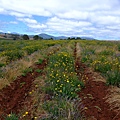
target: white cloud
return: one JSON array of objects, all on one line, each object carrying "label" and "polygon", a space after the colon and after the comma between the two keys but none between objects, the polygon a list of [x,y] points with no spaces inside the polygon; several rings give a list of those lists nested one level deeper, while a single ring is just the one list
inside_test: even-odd
[{"label": "white cloud", "polygon": [[18,22],[16,21],[11,21],[8,23],[14,24],[18,24]]},{"label": "white cloud", "polygon": [[9,13],[13,15],[17,15],[15,16],[20,17],[28,14],[29,15],[38,15],[49,16],[52,14],[47,10],[45,10],[46,6],[44,6],[45,2],[42,6],[42,2],[38,0],[33,0],[35,1],[31,0],[27,1],[29,0],[18,0],[20,1],[14,0],[0,0],[0,7],[4,9]]},{"label": "white cloud", "polygon": [[19,20],[29,24],[37,24],[37,21],[33,19],[29,18],[16,18]]},{"label": "white cloud", "polygon": [[29,27],[35,29],[42,29],[48,27],[46,25],[42,24],[28,24]]},{"label": "white cloud", "polygon": [[93,14],[90,19],[91,19],[91,22],[98,24],[108,25],[111,24],[113,25],[118,24],[120,23],[120,15],[119,17],[117,16],[104,15],[100,14]]},{"label": "white cloud", "polygon": [[86,20],[88,18],[89,14],[89,12],[84,11],[80,11],[72,10],[71,11],[63,13],[59,13],[58,16],[62,18],[73,19],[82,20]]},{"label": "white cloud", "polygon": [[12,33],[9,31],[7,31],[7,33]]},{"label": "white cloud", "polygon": [[[117,2],[114,2],[110,0],[103,0],[99,1],[93,0],[61,0],[43,0],[45,1],[39,0],[18,0],[0,0],[0,8],[3,9],[10,11],[12,11],[20,13],[33,15],[48,16],[56,15],[60,14],[65,13],[69,16],[71,11],[71,15],[85,11],[90,11],[105,10],[109,10],[118,3],[117,0],[113,0]],[[79,12],[74,12],[74,11],[78,11]],[[77,14],[76,17],[78,17]]]},{"label": "white cloud", "polygon": [[11,12],[6,14],[9,14],[13,16],[20,17],[31,17],[31,15],[29,14],[22,13],[13,11],[9,11]]},{"label": "white cloud", "polygon": [[[80,35],[97,36],[98,38],[102,36],[102,37],[107,35],[112,36],[116,33],[120,33],[120,5],[120,1],[118,0],[99,0],[101,1],[95,0],[0,0],[0,14],[5,14],[13,16],[15,16],[17,20],[21,21],[21,22],[25,23],[31,31],[35,32],[44,31],[42,32],[56,33],[56,32],[63,35]],[[41,17],[49,17],[43,22],[39,22],[36,18],[35,20],[34,15]]]},{"label": "white cloud", "polygon": [[2,8],[0,8],[0,13],[4,12],[4,9]]},{"label": "white cloud", "polygon": [[46,25],[38,23],[35,19],[31,18],[17,18],[17,20],[21,21],[25,23],[26,23],[26,24],[30,29],[34,29],[35,31],[35,29],[39,30],[47,27]]},{"label": "white cloud", "polygon": [[53,17],[53,18],[48,19],[47,24],[46,22],[47,28],[45,31],[50,32],[50,31],[54,32],[54,31],[61,34],[62,35],[67,35],[67,36],[79,34],[83,32],[82,27],[85,27],[93,25],[92,24],[88,22],[84,21],[71,20],[63,19],[57,17]]},{"label": "white cloud", "polygon": [[54,17],[50,19],[49,19],[47,24],[49,25],[53,25],[57,26],[58,25],[62,27],[66,26],[67,27],[74,27],[72,28],[77,27],[89,26],[92,24],[90,22],[84,21],[83,21],[69,20],[57,18],[58,17]]}]

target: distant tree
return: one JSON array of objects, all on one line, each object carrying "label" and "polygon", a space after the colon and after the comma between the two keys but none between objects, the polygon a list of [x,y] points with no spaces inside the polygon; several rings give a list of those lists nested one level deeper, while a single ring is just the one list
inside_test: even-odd
[{"label": "distant tree", "polygon": [[71,40],[75,40],[75,37],[72,37]]},{"label": "distant tree", "polygon": [[67,39],[70,40],[72,38],[68,37]]},{"label": "distant tree", "polygon": [[78,40],[81,40],[81,38],[79,37],[75,38]]},{"label": "distant tree", "polygon": [[20,35],[16,34],[11,34],[11,36],[13,39],[14,40],[20,39]]},{"label": "distant tree", "polygon": [[2,37],[7,38],[7,33],[4,33],[6,34]]},{"label": "distant tree", "polygon": [[26,34],[25,34],[22,36],[24,40],[29,40],[29,36]]},{"label": "distant tree", "polygon": [[52,36],[49,40],[53,40]]},{"label": "distant tree", "polygon": [[36,34],[33,38],[34,40],[38,40],[39,38],[38,34],[37,36]]}]

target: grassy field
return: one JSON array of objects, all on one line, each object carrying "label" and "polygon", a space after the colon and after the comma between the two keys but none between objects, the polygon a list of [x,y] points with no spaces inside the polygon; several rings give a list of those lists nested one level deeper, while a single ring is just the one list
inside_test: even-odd
[{"label": "grassy field", "polygon": [[107,84],[111,85],[115,85],[119,87],[120,87],[120,42],[116,42],[100,41],[82,41],[84,42],[80,42],[82,49],[82,59],[81,57],[82,62],[86,64],[94,69],[94,71],[100,72],[102,76],[103,75],[107,80]]},{"label": "grassy field", "polygon": [[[120,42],[111,41],[81,40],[36,40],[38,41],[28,40],[30,41],[24,40],[17,41],[9,40],[0,40],[0,89],[7,87],[9,85],[19,77],[22,76],[23,78],[28,76],[29,74],[34,76],[34,81],[27,92],[28,96],[32,98],[33,103],[30,104],[30,101],[28,101],[28,106],[24,106],[19,113],[9,113],[5,120],[27,120],[33,118],[33,119],[50,120],[78,120],[78,118],[81,120],[87,120],[81,112],[87,109],[86,107],[78,108],[81,100],[77,93],[82,90],[85,86],[85,80],[78,76],[77,67],[79,67],[75,65],[76,61],[80,63],[85,65],[93,70],[93,71],[98,73],[106,79],[106,85],[120,87]],[[25,82],[21,82],[19,86],[23,89]],[[45,66],[41,69],[36,65],[38,65]],[[40,74],[37,78],[34,74]],[[43,64],[45,59],[46,66]],[[76,45],[77,42],[77,47]]]}]

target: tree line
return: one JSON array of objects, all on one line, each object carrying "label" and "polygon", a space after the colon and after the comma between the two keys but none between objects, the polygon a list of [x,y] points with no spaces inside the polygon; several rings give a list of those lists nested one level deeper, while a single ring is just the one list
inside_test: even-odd
[{"label": "tree line", "polygon": [[[43,37],[39,36],[40,35],[35,35],[31,37],[29,36],[30,35],[25,34],[21,36],[22,35],[14,34],[6,34],[2,37],[7,38],[9,38],[15,40],[21,39],[26,40],[30,40],[30,38],[32,38],[34,40],[43,40]],[[83,38],[77,37],[69,37],[65,39],[63,40],[81,40]],[[47,39],[49,40],[53,40],[55,38],[50,37],[52,38]],[[60,40],[62,40],[61,38]]]},{"label": "tree line", "polygon": [[[37,35],[33,36],[34,41],[35,40],[39,40],[37,39],[41,40],[43,39],[43,38]],[[30,39],[28,35],[26,34],[25,34],[21,37],[25,40],[29,40]]]}]

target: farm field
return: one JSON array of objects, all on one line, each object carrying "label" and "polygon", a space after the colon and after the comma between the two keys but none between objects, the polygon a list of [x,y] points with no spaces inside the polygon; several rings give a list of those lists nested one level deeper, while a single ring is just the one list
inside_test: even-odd
[{"label": "farm field", "polygon": [[27,40],[16,41],[4,40],[0,40],[0,119],[3,120],[43,120],[120,120],[120,55],[120,41],[112,41],[80,40]]}]

